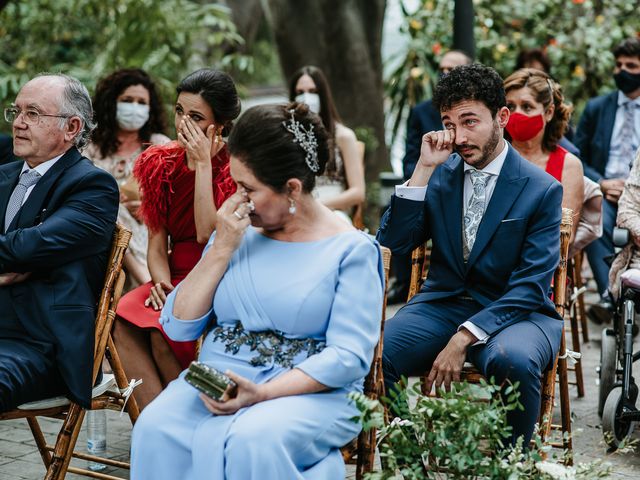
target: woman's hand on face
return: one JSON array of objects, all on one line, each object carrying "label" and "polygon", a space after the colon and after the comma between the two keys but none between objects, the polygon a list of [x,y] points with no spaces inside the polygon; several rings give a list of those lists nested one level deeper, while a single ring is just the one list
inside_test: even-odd
[{"label": "woman's hand on face", "polygon": [[[178,141],[185,147],[188,157],[197,164],[209,165],[212,157],[218,152],[222,145],[218,146],[221,142],[220,138],[216,135],[216,127],[211,123],[204,134],[194,121],[187,115],[183,116],[178,129]],[[212,145],[216,145],[216,149],[212,149]]]},{"label": "woman's hand on face", "polygon": [[175,287],[169,283],[161,281],[151,287],[149,296],[145,302],[145,307],[151,307],[155,310],[160,310],[163,306],[166,301],[166,294],[171,292]]},{"label": "woman's hand on face", "polygon": [[228,415],[233,414],[242,408],[248,407],[265,400],[266,396],[264,392],[264,385],[258,385],[245,378],[230,371],[224,373],[237,384],[236,396],[225,401],[217,401],[204,394],[199,394],[206,408],[215,415]]},{"label": "woman's hand on face", "polygon": [[229,253],[235,251],[239,244],[245,231],[251,222],[249,215],[254,209],[253,204],[248,198],[247,192],[240,187],[232,196],[228,198],[218,210],[216,224],[216,237],[215,244],[216,248],[227,249]]}]

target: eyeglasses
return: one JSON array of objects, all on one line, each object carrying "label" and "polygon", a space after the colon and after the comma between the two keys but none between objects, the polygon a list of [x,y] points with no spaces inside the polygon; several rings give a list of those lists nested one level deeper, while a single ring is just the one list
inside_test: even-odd
[{"label": "eyeglasses", "polygon": [[17,107],[10,107],[4,109],[4,118],[8,123],[13,123],[18,116],[22,114],[24,122],[28,125],[36,125],[40,122],[40,117],[48,117],[69,118],[71,115],[48,114],[44,114],[32,109],[22,110]]}]

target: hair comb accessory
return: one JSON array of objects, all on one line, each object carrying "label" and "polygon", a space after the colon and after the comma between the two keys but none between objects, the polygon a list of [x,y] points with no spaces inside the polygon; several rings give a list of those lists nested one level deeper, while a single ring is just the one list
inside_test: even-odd
[{"label": "hair comb accessory", "polygon": [[319,165],[317,148],[318,146],[316,137],[313,131],[313,127],[310,125],[308,129],[297,120],[295,118],[293,109],[289,110],[291,115],[291,119],[282,123],[286,130],[293,134],[295,143],[299,144],[305,152],[305,160],[309,168],[312,172],[317,173],[320,169]]}]

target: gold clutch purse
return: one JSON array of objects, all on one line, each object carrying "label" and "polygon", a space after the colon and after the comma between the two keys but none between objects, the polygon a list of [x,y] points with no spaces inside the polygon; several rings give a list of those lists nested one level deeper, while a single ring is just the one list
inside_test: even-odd
[{"label": "gold clutch purse", "polygon": [[184,378],[190,384],[208,396],[218,401],[223,401],[236,396],[237,385],[228,376],[216,369],[200,362],[192,361]]}]

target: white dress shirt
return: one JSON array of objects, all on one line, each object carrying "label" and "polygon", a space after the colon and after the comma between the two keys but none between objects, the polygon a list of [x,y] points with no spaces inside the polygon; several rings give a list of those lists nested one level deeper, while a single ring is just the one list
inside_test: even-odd
[{"label": "white dress shirt", "polygon": [[[65,154],[62,154],[52,159],[47,161],[46,161],[36,166],[35,168],[31,169],[28,164],[24,161],[20,176],[26,172],[34,170],[40,174],[40,178],[44,176],[47,171]],[[25,203],[37,183],[28,188],[23,198],[22,205]]]},{"label": "white dress shirt", "polygon": [[[640,97],[632,100],[620,91],[618,93],[617,109],[612,133],[608,160],[605,169],[605,178],[628,178],[633,158],[622,158],[623,148],[623,143],[630,142],[634,153],[640,144]],[[633,105],[633,138],[621,138],[620,134],[623,126],[625,114],[625,107],[623,105],[630,101]]]},{"label": "white dress shirt", "polygon": [[[508,142],[504,141],[504,145],[502,150],[493,161],[483,169],[481,171],[490,175],[486,187],[485,196],[486,200],[485,205],[485,212],[495,188],[497,180],[505,161],[508,152],[509,146]],[[427,186],[418,187],[408,186],[408,181],[401,185],[397,185],[395,189],[395,193],[397,197],[415,201],[424,201],[426,194]],[[475,168],[465,163],[463,163],[465,175],[463,193],[463,211],[460,226],[462,232],[462,222],[469,205],[473,190],[471,176],[466,174],[469,170],[475,170]],[[465,328],[471,332],[479,341],[475,343],[486,343],[489,335],[471,322],[465,321],[459,328]]]}]

